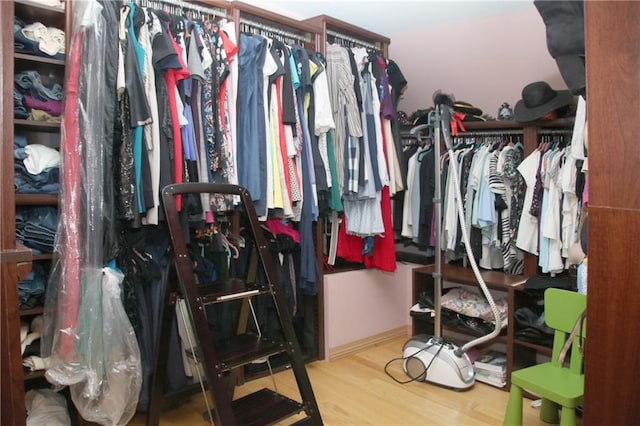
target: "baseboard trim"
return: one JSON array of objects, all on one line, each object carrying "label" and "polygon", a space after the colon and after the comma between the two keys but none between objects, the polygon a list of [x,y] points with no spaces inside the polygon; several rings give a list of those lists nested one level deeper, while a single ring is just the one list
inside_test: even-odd
[{"label": "baseboard trim", "polygon": [[380,333],[342,345],[333,348],[329,348],[329,355],[328,360],[333,360],[350,355],[376,345],[401,337],[408,337],[411,331],[411,327],[407,325],[408,326],[403,326]]}]

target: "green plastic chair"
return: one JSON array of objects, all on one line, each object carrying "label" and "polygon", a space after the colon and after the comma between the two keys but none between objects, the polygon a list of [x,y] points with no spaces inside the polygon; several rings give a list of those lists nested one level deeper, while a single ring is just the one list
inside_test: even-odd
[{"label": "green plastic chair", "polygon": [[[503,424],[507,426],[516,425],[522,425],[523,413],[523,388],[541,397],[542,403],[540,414],[541,420],[548,423],[557,423],[559,419],[561,425],[576,425],[575,408],[583,402],[584,386],[583,358],[578,341],[580,337],[584,338],[586,330],[585,322],[583,322],[581,334],[579,332],[566,355],[564,364],[560,363],[559,356],[566,341],[580,316],[586,308],[586,295],[560,289],[550,288],[545,291],[544,299],[545,305],[545,320],[548,326],[555,330],[551,361],[518,370],[512,372],[510,393]],[[558,410],[560,406],[562,411],[558,420]]]}]

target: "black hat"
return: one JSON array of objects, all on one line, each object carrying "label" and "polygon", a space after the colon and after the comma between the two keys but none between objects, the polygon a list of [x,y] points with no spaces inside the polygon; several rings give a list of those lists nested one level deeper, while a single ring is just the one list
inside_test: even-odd
[{"label": "black hat", "polygon": [[484,113],[480,108],[478,108],[467,102],[463,101],[455,101],[453,106],[454,110],[460,112],[464,114],[480,116]]},{"label": "black hat", "polygon": [[464,101],[455,101],[453,105],[454,111],[464,114],[462,121],[486,121],[486,119],[482,117],[483,112],[480,108],[476,107],[469,103]]},{"label": "black hat", "polygon": [[585,55],[567,55],[555,57],[555,59],[561,74],[567,86],[574,95],[578,95],[586,97],[586,84],[585,61]]},{"label": "black hat", "polygon": [[547,82],[540,81],[529,84],[522,89],[522,99],[517,102],[514,109],[514,120],[520,122],[528,122],[537,120],[549,113],[574,103],[574,96],[569,90],[556,91],[551,88]]},{"label": "black hat", "polygon": [[566,0],[546,1],[534,0],[534,4],[546,25],[546,36],[548,51],[555,60],[563,78],[569,89],[576,95],[585,95],[586,89],[585,65],[584,1]]}]

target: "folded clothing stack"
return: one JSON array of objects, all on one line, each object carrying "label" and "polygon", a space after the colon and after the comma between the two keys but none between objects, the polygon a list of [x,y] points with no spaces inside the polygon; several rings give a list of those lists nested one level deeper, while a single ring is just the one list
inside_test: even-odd
[{"label": "folded clothing stack", "polygon": [[[441,301],[441,319],[442,323],[449,326],[465,328],[477,335],[485,335],[491,333],[495,328],[495,322],[488,301],[484,300],[483,296],[459,287],[443,289],[443,295]],[[416,309],[412,308],[410,315],[414,318],[432,321],[430,309],[433,309],[433,293],[429,291],[422,291],[418,296],[418,303]],[[506,333],[507,317],[507,301],[505,297],[495,301],[502,321],[501,333]]]},{"label": "folded clothing stack", "polygon": [[539,314],[529,307],[521,307],[515,310],[514,314],[516,325],[515,337],[520,340],[543,345],[550,346],[553,344],[554,330],[545,325],[544,312]]},{"label": "folded clothing stack", "polygon": [[63,111],[62,105],[63,93],[62,85],[58,83],[45,83],[39,72],[34,70],[29,70],[18,73],[14,77],[14,118],[25,119],[35,119],[43,121],[55,121],[59,122]]},{"label": "folded clothing stack", "polygon": [[27,193],[54,194],[58,193],[59,187],[59,176],[60,152],[52,148],[37,144],[28,144],[26,135],[17,131],[14,136],[14,188],[16,192],[22,194]]},{"label": "folded clothing stack", "polygon": [[31,270],[24,279],[20,280],[18,283],[19,309],[23,310],[32,309],[38,306],[42,306],[44,302],[46,286],[50,272],[50,262],[33,262]]},{"label": "folded clothing stack", "polygon": [[52,253],[54,248],[54,241],[57,228],[58,218],[58,213],[56,208],[51,206],[41,206],[37,207],[21,207],[16,210],[16,239],[26,246],[39,253]]},{"label": "folded clothing stack", "polygon": [[23,53],[56,59],[64,59],[65,49],[65,35],[64,31],[54,27],[48,27],[39,22],[27,24],[19,18],[15,16],[14,21],[14,50],[19,53]]}]

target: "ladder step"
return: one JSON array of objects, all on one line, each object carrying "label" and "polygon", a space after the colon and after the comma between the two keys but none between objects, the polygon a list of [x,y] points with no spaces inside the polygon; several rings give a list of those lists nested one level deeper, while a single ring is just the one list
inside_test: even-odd
[{"label": "ladder step", "polygon": [[232,406],[233,411],[236,416],[237,423],[241,425],[270,424],[283,420],[304,410],[304,406],[300,403],[268,389],[265,388],[258,391],[233,401]]},{"label": "ladder step", "polygon": [[313,418],[309,416],[307,416],[299,420],[292,424],[290,425],[293,426],[299,426],[313,424],[315,423]]},{"label": "ladder step", "polygon": [[199,297],[204,305],[224,302],[232,300],[250,297],[269,292],[269,287],[265,285],[258,285],[254,283],[246,283],[244,280],[233,278],[225,280],[211,283],[199,284],[197,287]]},{"label": "ladder step", "polygon": [[256,360],[280,353],[285,352],[286,348],[284,342],[279,342],[249,333],[242,334],[226,339],[216,346],[219,350],[219,355],[222,365],[227,369],[232,369],[246,364]]},{"label": "ladder step", "polygon": [[[222,371],[226,371],[249,363],[253,361],[269,357],[270,356],[286,352],[286,347],[284,343],[276,341],[250,333],[237,335],[217,342],[215,344],[220,366]],[[193,358],[193,351],[187,351],[187,356]]]}]

